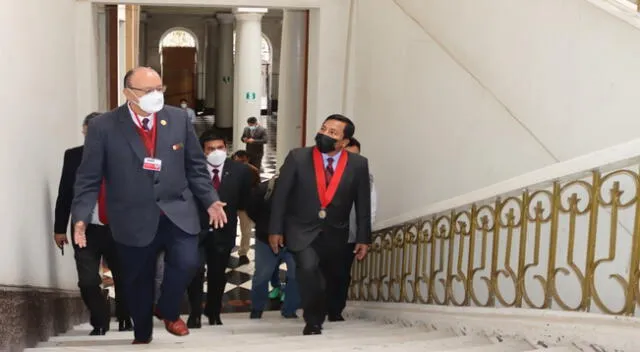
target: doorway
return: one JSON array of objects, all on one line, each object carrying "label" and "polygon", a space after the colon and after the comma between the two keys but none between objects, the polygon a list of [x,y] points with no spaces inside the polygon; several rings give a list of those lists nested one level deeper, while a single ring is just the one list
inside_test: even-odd
[{"label": "doorway", "polygon": [[197,95],[197,40],[193,34],[184,29],[172,29],[162,37],[159,47],[160,51],[161,73],[164,82],[166,86],[165,100],[168,105],[179,106],[182,99],[186,100],[189,106],[195,106]]}]

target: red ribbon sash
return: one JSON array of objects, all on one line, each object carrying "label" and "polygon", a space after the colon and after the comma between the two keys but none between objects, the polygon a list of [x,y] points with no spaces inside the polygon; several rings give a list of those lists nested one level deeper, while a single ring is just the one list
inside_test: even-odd
[{"label": "red ribbon sash", "polygon": [[320,203],[322,209],[326,209],[331,202],[336,192],[347,163],[348,153],[344,152],[341,155],[334,173],[328,186],[327,185],[325,175],[325,169],[322,155],[316,146],[313,150],[313,157],[317,190]]},{"label": "red ribbon sash", "polygon": [[136,118],[138,123],[136,125],[138,132],[143,140],[143,143],[149,157],[154,158],[155,156],[155,152],[157,132],[157,118],[155,113],[152,118],[153,123],[152,127],[150,131],[146,131],[143,129],[141,120],[137,113],[133,112]]}]

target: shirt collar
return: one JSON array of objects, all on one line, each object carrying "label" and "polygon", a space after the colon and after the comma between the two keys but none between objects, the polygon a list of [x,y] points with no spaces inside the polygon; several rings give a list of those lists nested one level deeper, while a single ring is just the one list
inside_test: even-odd
[{"label": "shirt collar", "polygon": [[328,162],[328,158],[333,158],[333,160],[334,166],[338,162],[342,154],[343,150],[340,150],[336,155],[330,156],[328,154],[324,153],[322,153],[323,160],[326,165]]}]

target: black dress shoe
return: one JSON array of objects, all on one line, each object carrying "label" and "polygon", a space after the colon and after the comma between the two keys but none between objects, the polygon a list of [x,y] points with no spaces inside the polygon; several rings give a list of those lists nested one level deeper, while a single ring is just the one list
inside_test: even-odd
[{"label": "black dress shoe", "polygon": [[126,319],[128,320],[119,321],[119,330],[120,332],[127,331],[131,331],[133,330],[133,326],[131,321],[130,319]]},{"label": "black dress shoe", "polygon": [[223,325],[222,320],[221,322],[220,315],[218,314],[210,316],[209,317],[209,325]]},{"label": "black dress shoe", "polygon": [[249,258],[245,255],[241,256],[240,255],[238,262],[238,266],[246,265],[250,263],[250,262]]},{"label": "black dress shoe", "polygon": [[333,322],[338,322],[345,321],[344,317],[340,314],[336,314],[338,315],[329,315],[328,317],[328,321]]},{"label": "black dress shoe", "polygon": [[201,317],[197,316],[189,316],[188,320],[187,321],[187,327],[190,329],[198,329],[202,327],[201,321]]},{"label": "black dress shoe", "polygon": [[263,312],[261,311],[255,310],[251,310],[250,317],[250,319],[261,319],[262,317]]},{"label": "black dress shoe", "polygon": [[106,333],[108,330],[109,329],[101,328],[95,328],[88,334],[91,336],[99,336],[106,335]]},{"label": "black dress shoe", "polygon": [[303,330],[303,335],[318,335],[322,334],[322,327],[319,325],[306,324]]},{"label": "black dress shoe", "polygon": [[298,317],[296,313],[294,312],[292,313],[281,313],[282,317],[284,317],[286,319],[297,319]]}]

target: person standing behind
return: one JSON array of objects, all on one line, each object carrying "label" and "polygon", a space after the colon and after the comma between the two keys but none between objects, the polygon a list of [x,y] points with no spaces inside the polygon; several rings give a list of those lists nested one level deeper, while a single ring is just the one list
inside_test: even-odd
[{"label": "person standing behind", "polygon": [[256,117],[249,117],[247,121],[248,126],[243,129],[242,140],[246,145],[246,150],[251,156],[250,163],[260,171],[262,168],[262,160],[264,153],[264,146],[267,142],[267,132],[265,128],[259,125]]},{"label": "person standing behind", "polygon": [[[90,322],[93,328],[89,335],[105,335],[109,328],[109,305],[102,293],[101,284],[100,266],[101,258],[105,258],[112,273],[114,282],[116,309],[116,315],[119,322],[119,331],[130,331],[132,326],[120,281],[121,271],[116,253],[116,246],[108,225],[108,220],[105,215],[104,192],[100,192],[99,201],[92,210],[90,223],[87,229],[87,247],[81,248],[73,243],[74,255],[78,277],[78,283],[83,301],[90,312]],[[64,245],[68,243],[67,236],[71,206],[74,195],[73,189],[77,170],[80,165],[83,154],[83,145],[65,151],[62,171],[55,208],[54,237],[57,246],[64,252]],[[91,120],[101,114],[94,112],[85,117],[82,127],[82,133],[86,136],[88,126]]]},{"label": "person standing behind", "polygon": [[[250,196],[251,186],[251,172],[247,166],[227,158],[227,148],[225,140],[221,137],[206,133],[201,137],[200,142],[206,156],[210,182],[217,191],[221,200],[225,202],[225,207],[228,223],[223,227],[216,229],[210,229],[203,242],[207,268],[207,296],[204,314],[208,317],[209,325],[223,325],[220,317],[224,290],[227,281],[226,272],[231,252],[235,244],[237,233],[237,224],[238,210],[244,210]],[[202,297],[203,285],[203,270],[201,269],[189,285],[189,297],[192,297],[191,311],[188,322],[192,326],[199,327],[202,313],[201,303],[196,297]]]},{"label": "person standing behind", "polygon": [[188,103],[186,99],[181,99],[180,103],[180,107],[185,110],[186,110],[188,118],[192,125],[196,123],[196,116],[195,112],[192,108],[188,107]]},{"label": "person standing behind", "polygon": [[[250,261],[247,255],[250,248],[250,241],[254,224],[247,214],[244,210],[238,210],[238,215],[241,233],[241,239],[238,251],[239,260],[238,263],[239,266],[249,264]],[[237,150],[232,157],[233,160],[244,164],[251,169],[252,178],[251,187],[254,188],[260,183],[260,174],[259,169],[249,163],[250,157],[246,151],[242,150]]]},{"label": "person standing behind", "polygon": [[[164,105],[164,87],[158,73],[149,68],[139,67],[127,72],[124,78],[124,93],[127,103],[94,119],[89,128],[85,142],[83,159],[77,173],[72,211],[75,243],[81,248],[87,247],[86,227],[102,183],[106,189],[108,214],[123,271],[122,280],[134,325],[134,344],[147,344],[152,340],[153,314],[162,319],[168,332],[180,336],[188,335],[189,330],[179,316],[180,303],[190,280],[198,267],[198,236],[201,226],[197,200],[207,208],[209,218],[216,228],[226,224],[224,207],[210,181],[204,156],[185,110]],[[157,255],[160,250],[165,250],[165,269],[161,295],[154,311],[153,305],[155,273]]]},{"label": "person standing behind", "polygon": [[[357,224],[355,207],[352,207],[349,222],[349,236],[348,245],[345,252],[344,268],[337,284],[338,290],[337,295],[328,297],[328,320],[332,322],[339,321],[344,321],[342,313],[346,305],[351,277],[351,270],[355,254],[355,243],[357,235]],[[371,224],[375,221],[377,206],[377,195],[373,180],[373,176],[370,174],[371,198]],[[355,138],[351,138],[345,150],[351,153],[360,154],[361,148],[360,142]]]},{"label": "person standing behind", "polygon": [[296,281],[296,271],[294,259],[292,253],[284,248],[276,256],[270,249],[268,238],[272,195],[277,183],[277,175],[270,180],[263,182],[257,187],[253,189],[251,199],[248,203],[247,212],[256,225],[255,262],[255,270],[252,281],[251,296],[252,309],[250,315],[250,319],[260,319],[266,307],[269,296],[268,285],[275,271],[279,272],[280,261],[285,261],[287,267],[286,278],[286,284],[284,290],[284,298],[281,310],[281,315],[286,318],[297,318],[296,312],[300,303],[298,285]]},{"label": "person standing behind", "polygon": [[303,331],[304,335],[320,334],[327,310],[326,298],[339,294],[336,284],[345,266],[343,253],[347,250],[349,233],[349,219],[351,208],[355,204],[357,229],[355,249],[356,259],[361,260],[366,256],[371,239],[371,208],[368,160],[357,154],[353,154],[343,151],[356,130],[353,122],[344,116],[336,114],[326,118],[315,138],[316,147],[298,148],[290,151],[280,170],[278,183],[274,193],[271,217],[269,243],[275,254],[285,245],[294,253],[296,264],[296,277],[299,284],[306,325]]}]

